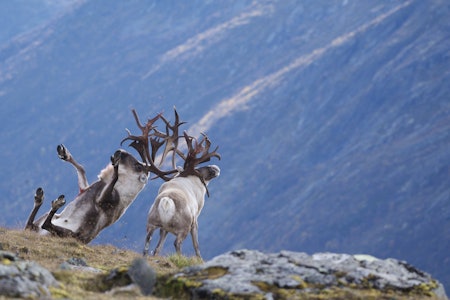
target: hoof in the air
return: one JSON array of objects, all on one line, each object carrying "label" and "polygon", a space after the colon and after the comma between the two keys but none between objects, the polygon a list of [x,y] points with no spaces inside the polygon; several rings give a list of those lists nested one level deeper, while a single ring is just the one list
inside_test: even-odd
[{"label": "hoof in the air", "polygon": [[111,162],[114,167],[118,166],[121,158],[121,152],[122,151],[118,150],[113,154],[115,155],[111,156]]},{"label": "hoof in the air", "polygon": [[60,195],[56,200],[52,201],[52,209],[56,210],[63,206],[65,203],[65,199],[64,195]]},{"label": "hoof in the air", "polygon": [[43,203],[44,193],[43,189],[40,187],[36,190],[34,198],[35,205],[41,205]]},{"label": "hoof in the air", "polygon": [[65,161],[69,159],[70,154],[66,147],[62,144],[61,144],[57,146],[57,150],[58,156],[60,159],[65,160]]}]

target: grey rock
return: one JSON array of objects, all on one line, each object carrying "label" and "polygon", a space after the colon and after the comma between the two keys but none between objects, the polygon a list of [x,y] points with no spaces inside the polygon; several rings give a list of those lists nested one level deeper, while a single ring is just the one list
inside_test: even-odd
[{"label": "grey rock", "polygon": [[11,297],[32,298],[47,299],[51,298],[49,287],[53,286],[57,287],[59,284],[50,272],[36,263],[31,261],[24,261],[12,253],[4,251],[0,251],[0,295]]},{"label": "grey rock", "polygon": [[67,261],[69,264],[77,266],[82,266],[87,267],[88,265],[86,261],[84,259],[76,257],[71,257],[73,258],[69,258]]},{"label": "grey rock", "polygon": [[372,256],[329,253],[319,253],[311,255],[304,253],[287,251],[265,254],[259,251],[247,250],[239,250],[226,253],[216,257],[202,265],[185,268],[181,273],[177,274],[175,278],[201,282],[190,289],[193,296],[201,298],[205,296],[217,295],[218,289],[227,295],[259,294],[268,299],[273,298],[274,289],[296,290],[300,293],[316,292],[329,288],[348,288],[353,285],[363,289],[374,289],[382,292],[388,289],[406,293],[413,291],[421,292],[420,287],[425,287],[439,299],[447,299],[443,286],[426,273],[419,270],[405,262],[393,259],[378,259]]},{"label": "grey rock", "polygon": [[66,261],[60,264],[59,268],[63,270],[74,270],[90,272],[95,273],[101,273],[103,272],[99,269],[88,266],[87,262],[84,259],[80,258],[76,258],[72,257],[74,258],[70,258]]},{"label": "grey rock", "polygon": [[136,258],[129,267],[128,274],[133,282],[139,286],[140,290],[143,295],[149,295],[152,293],[154,286],[156,282],[156,273],[153,269],[144,258]]}]

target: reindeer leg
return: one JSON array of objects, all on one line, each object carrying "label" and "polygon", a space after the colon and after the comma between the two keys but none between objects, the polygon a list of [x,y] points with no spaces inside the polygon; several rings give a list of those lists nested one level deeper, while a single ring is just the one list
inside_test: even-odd
[{"label": "reindeer leg", "polygon": [[192,226],[191,231],[192,240],[194,249],[197,257],[201,258],[199,247],[198,238],[198,223],[195,221]]},{"label": "reindeer leg", "polygon": [[103,189],[101,193],[96,201],[99,205],[106,201],[111,201],[111,196],[113,192],[114,186],[118,179],[118,169],[121,157],[121,151],[117,150],[111,158],[111,162],[114,168],[114,173],[112,179]]},{"label": "reindeer leg", "polygon": [[158,255],[161,250],[161,249],[164,244],[167,237],[168,231],[164,230],[161,227],[160,229],[160,237],[157,245],[155,249],[153,254],[154,256]]},{"label": "reindeer leg", "polygon": [[42,230],[43,228],[51,233],[61,237],[68,237],[70,236],[75,237],[74,233],[70,230],[59,226],[54,225],[51,221],[53,217],[59,208],[63,206],[65,203],[64,195],[60,195],[56,200],[52,201],[52,207],[45,220],[42,226]]},{"label": "reindeer leg", "polygon": [[61,144],[57,146],[57,152],[60,159],[68,162],[72,164],[75,168],[77,172],[79,189],[80,189],[80,193],[87,189],[88,185],[89,187],[88,181],[86,177],[86,173],[82,165],[79,164],[73,157],[67,148],[62,144]]},{"label": "reindeer leg", "polygon": [[34,224],[34,220],[37,213],[43,202],[44,197],[44,193],[43,189],[40,187],[36,190],[34,198],[34,206],[32,211],[27,221],[25,228],[36,232],[39,230],[38,226]]},{"label": "reindeer leg", "polygon": [[153,226],[152,227],[147,229],[147,233],[145,243],[144,249],[143,251],[143,255],[146,256],[148,255],[150,244],[154,231],[158,228]]},{"label": "reindeer leg", "polygon": [[186,238],[188,234],[188,233],[187,229],[186,231],[179,232],[176,234],[176,238],[174,242],[174,244],[176,251],[178,255],[182,255],[181,251],[181,247],[182,243]]}]

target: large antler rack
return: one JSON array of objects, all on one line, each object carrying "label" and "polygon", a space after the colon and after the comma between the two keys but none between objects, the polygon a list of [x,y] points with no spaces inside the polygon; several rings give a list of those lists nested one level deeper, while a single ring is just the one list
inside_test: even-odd
[{"label": "large antler rack", "polygon": [[[165,171],[160,170],[158,166],[156,166],[155,161],[156,154],[160,147],[165,143],[164,138],[155,128],[153,125],[158,119],[162,117],[161,113],[152,119],[149,119],[146,124],[147,125],[142,125],[137,114],[133,108],[132,112],[138,127],[142,132],[142,136],[136,136],[131,134],[131,132],[127,129],[128,136],[121,141],[121,145],[128,140],[132,141],[129,146],[133,147],[137,151],[141,157],[142,161],[147,165],[147,171],[155,174],[159,177],[166,181],[168,181],[173,178],[168,176],[178,172],[175,168],[171,170]],[[149,143],[151,147],[151,152],[150,154]],[[160,139],[163,138],[163,141]]]},{"label": "large antler rack", "polygon": [[209,192],[207,188],[206,183],[203,178],[199,172],[196,168],[199,164],[210,161],[211,158],[214,157],[221,159],[219,152],[217,154],[218,146],[211,152],[209,152],[211,145],[210,141],[206,134],[202,133],[203,138],[199,141],[195,138],[188,135],[186,131],[184,131],[184,137],[188,148],[188,152],[185,157],[182,153],[180,156],[185,160],[184,164],[183,171],[180,172],[179,176],[186,177],[190,175],[194,175],[198,177],[202,182],[205,186],[208,197],[209,197]]},{"label": "large antler rack", "polygon": [[[178,150],[179,128],[179,127],[187,122],[180,122],[180,119],[175,107],[174,106],[174,110],[175,118],[174,125],[171,125],[169,121],[162,115],[160,116],[166,125],[166,132],[165,134],[155,129],[155,136],[159,137],[165,140],[165,146],[161,158],[159,165],[160,166],[162,165],[165,159],[170,152],[172,152],[172,166],[174,169],[176,168],[175,163],[175,153],[183,157],[182,151]],[[170,131],[172,132],[170,135]]]},{"label": "large antler rack", "polygon": [[[217,152],[218,146],[210,153],[211,143],[206,134],[202,133],[202,137],[200,141],[193,137],[188,135],[186,131],[182,132],[187,146],[187,154],[185,155],[179,148],[179,127],[186,122],[181,122],[175,107],[174,106],[175,120],[173,126],[161,113],[152,119],[149,119],[145,125],[142,125],[136,112],[133,108],[132,112],[138,127],[142,132],[141,136],[132,135],[127,129],[128,137],[122,140],[121,144],[127,140],[131,140],[130,146],[137,151],[148,168],[148,171],[153,173],[167,182],[173,178],[175,173],[179,173],[178,176],[185,177],[192,175],[197,176],[206,187],[206,184],[201,174],[196,168],[202,163],[210,161],[214,156],[220,160],[221,156]],[[171,152],[172,156],[171,160],[173,169],[166,171],[160,169],[166,158]],[[165,133],[157,130],[154,124],[160,118],[165,124]],[[175,164],[176,156],[184,160],[183,170],[178,171]],[[155,163],[156,155],[158,151],[163,145],[165,145],[158,164]],[[208,196],[210,195],[207,189],[206,189]]]}]

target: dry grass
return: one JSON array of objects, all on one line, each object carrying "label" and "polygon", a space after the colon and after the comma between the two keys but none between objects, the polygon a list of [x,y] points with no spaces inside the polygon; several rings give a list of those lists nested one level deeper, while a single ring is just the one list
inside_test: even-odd
[{"label": "dry grass", "polygon": [[[111,299],[114,295],[104,291],[110,287],[105,288],[105,278],[113,272],[116,276],[116,280],[120,280],[120,276],[126,273],[127,268],[134,259],[143,255],[129,250],[120,249],[110,245],[93,246],[85,245],[72,238],[62,238],[51,236],[43,236],[29,231],[0,228],[0,250],[13,252],[23,259],[35,261],[52,272],[59,282],[63,283],[62,289],[52,289],[52,295],[57,298],[84,299]],[[182,257],[174,255],[167,257],[148,257],[147,261],[156,271],[159,278],[175,273],[182,267],[200,263],[199,259]],[[61,264],[71,258],[81,258],[91,267],[101,270],[101,273],[70,270],[64,270],[60,269]],[[125,289],[116,292],[114,298],[129,299],[157,299],[152,297],[140,297],[138,291]]]},{"label": "dry grass", "polygon": [[[13,252],[23,259],[34,261],[51,271],[57,280],[62,284],[60,288],[51,288],[52,297],[56,299],[80,299],[84,300],[95,299],[159,299],[154,297],[143,297],[137,288],[129,288],[130,279],[127,275],[128,267],[134,259],[143,256],[133,251],[120,249],[110,245],[90,246],[82,244],[74,239],[49,236],[42,236],[29,231],[4,229],[0,227],[0,250]],[[292,289],[284,289],[263,283],[254,282],[261,290],[272,293],[276,298],[283,299],[427,299],[431,300],[438,298],[429,290],[434,287],[425,285],[410,293],[403,293],[396,291],[381,291],[370,288],[350,287],[324,289],[318,293],[303,293],[306,285],[300,290]],[[158,275],[158,282],[155,288],[162,295],[176,295],[177,290],[184,298],[189,298],[188,285],[193,286],[200,284],[195,278],[180,278],[174,279],[170,275],[179,272],[183,267],[201,263],[200,259],[174,255],[166,257],[148,257],[147,261],[156,271]],[[61,264],[72,258],[81,258],[91,267],[101,270],[101,273],[61,269]],[[214,270],[209,276],[223,275],[223,270]],[[224,299],[229,296],[218,290],[218,298],[221,292]],[[262,298],[262,295],[254,295],[255,299]],[[0,300],[8,299],[0,295]]]}]

